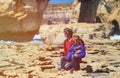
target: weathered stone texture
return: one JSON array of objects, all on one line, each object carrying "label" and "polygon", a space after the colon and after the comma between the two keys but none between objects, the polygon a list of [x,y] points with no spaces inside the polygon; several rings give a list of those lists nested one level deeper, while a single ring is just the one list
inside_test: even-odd
[{"label": "weathered stone texture", "polygon": [[47,6],[48,2],[48,0],[0,0],[0,39],[9,40],[17,40],[18,38],[18,41],[31,40],[34,34],[38,31],[40,24],[42,21],[43,12]]}]

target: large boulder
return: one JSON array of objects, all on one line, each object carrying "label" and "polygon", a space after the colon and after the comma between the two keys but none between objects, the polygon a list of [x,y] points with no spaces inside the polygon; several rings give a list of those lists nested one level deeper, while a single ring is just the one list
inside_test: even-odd
[{"label": "large boulder", "polygon": [[32,38],[34,35],[39,29],[40,24],[41,24],[43,13],[46,7],[47,7],[48,1],[49,0],[0,0],[0,41],[1,39],[4,40],[23,41],[27,41],[32,40]]}]

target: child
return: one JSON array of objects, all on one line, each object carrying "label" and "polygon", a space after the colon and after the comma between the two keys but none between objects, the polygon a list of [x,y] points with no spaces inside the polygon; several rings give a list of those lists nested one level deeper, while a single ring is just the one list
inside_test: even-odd
[{"label": "child", "polygon": [[[71,73],[73,73],[74,70],[79,70],[80,68],[79,64],[79,60],[85,56],[86,54],[84,46],[80,44],[80,37],[78,35],[74,35],[72,38],[72,45],[71,45],[69,50],[67,56],[63,56],[61,59],[60,63],[61,67],[61,70],[66,69],[64,70],[69,70],[69,68]],[[69,62],[69,64],[66,63]]]}]

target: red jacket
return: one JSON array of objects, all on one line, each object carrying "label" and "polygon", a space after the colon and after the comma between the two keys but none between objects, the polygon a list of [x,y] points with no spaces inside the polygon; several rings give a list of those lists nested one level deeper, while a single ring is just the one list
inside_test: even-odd
[{"label": "red jacket", "polygon": [[67,38],[64,42],[64,50],[63,54],[65,57],[68,53],[68,51],[72,43],[72,39],[67,40]]}]

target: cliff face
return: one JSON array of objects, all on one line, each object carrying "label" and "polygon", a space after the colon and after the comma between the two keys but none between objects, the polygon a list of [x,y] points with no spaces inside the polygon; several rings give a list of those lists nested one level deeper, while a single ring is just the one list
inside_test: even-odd
[{"label": "cliff face", "polygon": [[[120,0],[100,0],[100,2],[97,9],[96,14],[96,18],[94,19],[96,22],[97,23],[108,23],[113,25],[113,29],[110,29],[111,33],[109,34],[112,35],[116,34],[120,35]],[[83,6],[79,5],[82,3],[78,1],[80,0],[74,0],[73,4],[72,5],[73,14],[72,18],[75,18],[77,21],[79,16],[79,13],[81,13],[81,10],[79,8]],[[74,21],[74,19],[71,19],[71,21]],[[94,6],[93,8],[95,9]],[[86,13],[88,12],[83,12]],[[83,14],[82,16],[84,16]]]},{"label": "cliff face", "polygon": [[22,41],[31,40],[33,36],[38,30],[42,20],[43,13],[48,3],[48,0],[0,0],[0,39],[7,40],[15,40]]},{"label": "cliff face", "polygon": [[[101,0],[97,9],[97,16],[96,14],[97,18],[96,16],[96,22],[103,22],[101,23],[112,22],[114,20],[116,20],[120,25],[120,1],[118,0]],[[81,5],[80,6],[81,2],[78,1],[80,0],[74,0],[73,5],[72,3],[73,14],[73,18],[79,19],[75,17],[78,17],[78,15],[80,11],[80,9],[79,9]],[[73,20],[72,18],[71,20]]]},{"label": "cliff face", "polygon": [[67,24],[68,24],[72,15],[72,12],[71,7],[72,3],[65,3],[63,4],[49,4],[45,12],[44,11],[43,20],[43,24],[50,24],[48,25],[55,24],[64,24],[62,23]]}]

